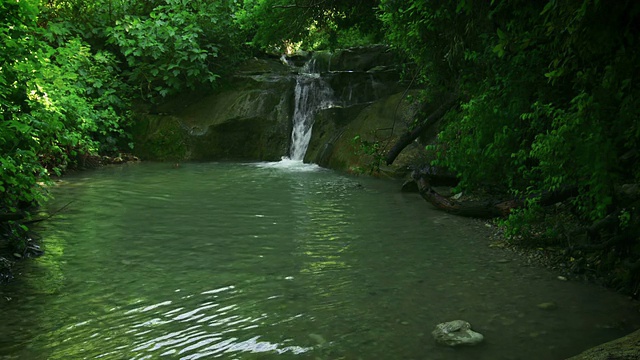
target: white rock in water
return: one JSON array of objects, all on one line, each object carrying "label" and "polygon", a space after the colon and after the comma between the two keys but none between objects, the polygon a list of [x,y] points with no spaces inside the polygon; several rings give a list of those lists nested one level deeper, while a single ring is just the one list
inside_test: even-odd
[{"label": "white rock in water", "polygon": [[310,336],[309,337],[315,341],[319,345],[323,345],[327,342],[326,341],[322,335],[312,333],[308,335]]},{"label": "white rock in water", "polygon": [[482,334],[471,330],[471,326],[468,322],[461,320],[455,320],[449,322],[438,324],[432,334],[437,343],[448,346],[471,345],[476,345],[483,341],[484,338]]}]

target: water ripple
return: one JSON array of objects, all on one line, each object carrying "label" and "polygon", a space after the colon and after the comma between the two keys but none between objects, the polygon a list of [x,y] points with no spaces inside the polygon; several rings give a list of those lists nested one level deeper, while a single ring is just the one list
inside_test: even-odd
[{"label": "water ripple", "polygon": [[[265,352],[300,354],[309,351],[310,347],[282,344],[262,339],[260,335],[247,338],[238,336],[250,330],[254,334],[259,333],[263,323],[268,323],[268,315],[264,313],[254,316],[246,316],[238,304],[227,302],[233,301],[238,292],[236,286],[230,285],[198,292],[198,294],[180,295],[182,301],[178,307],[176,300],[166,300],[151,304],[140,302],[128,309],[116,309],[102,316],[97,322],[105,323],[116,320],[107,330],[96,332],[93,336],[106,342],[117,341],[117,336],[113,337],[109,334],[124,334],[131,344],[118,346],[117,352],[121,353],[125,352],[133,354],[131,359],[147,359],[154,354],[162,356],[178,356],[182,359],[195,359],[207,357],[219,357],[229,353],[250,352],[254,353]],[[66,336],[70,339],[86,334],[87,327],[97,326],[93,321],[83,321],[67,328]],[[114,352],[99,353],[95,357],[112,357]],[[175,330],[178,323],[191,324],[186,327],[182,325]],[[208,300],[213,296],[216,301]],[[279,297],[268,297],[274,300]]]},{"label": "water ripple", "polygon": [[[308,167],[294,171],[279,168],[282,164],[184,164],[177,170],[166,164],[144,164],[134,167],[104,168],[92,173],[91,180],[66,178],[67,184],[54,189],[59,198],[50,204],[53,210],[75,201],[42,231],[47,255],[30,263],[20,290],[0,289],[0,359],[154,359],[159,357],[189,359],[210,358],[300,358],[344,359],[429,358],[434,360],[499,359],[514,354],[524,359],[563,358],[590,344],[605,341],[633,328],[638,316],[624,300],[574,282],[560,282],[553,276],[519,264],[516,258],[497,263],[495,256],[508,256],[489,248],[476,225],[429,209],[418,196],[397,193],[395,184],[371,179],[353,178]],[[490,340],[486,346],[454,352],[434,346],[428,333],[436,323],[460,317],[468,320]],[[559,310],[542,314],[535,304],[556,301]]]}]

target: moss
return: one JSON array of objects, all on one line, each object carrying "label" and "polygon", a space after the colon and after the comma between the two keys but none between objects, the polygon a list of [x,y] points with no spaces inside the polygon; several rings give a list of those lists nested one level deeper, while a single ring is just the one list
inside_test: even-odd
[{"label": "moss", "polygon": [[402,177],[409,165],[416,164],[424,161],[425,151],[424,146],[415,143],[408,147],[394,163],[388,167],[379,162],[383,153],[393,145],[402,132],[402,124],[408,119],[413,117],[415,109],[411,107],[409,102],[401,101],[404,97],[405,93],[396,93],[373,102],[344,107],[335,107],[320,111],[317,115],[308,152],[305,159],[323,166],[338,170],[359,173],[370,174],[374,169],[376,176]]},{"label": "moss", "polygon": [[142,117],[138,120],[134,129],[134,147],[136,155],[143,159],[149,160],[172,161],[179,161],[188,158],[188,148],[186,143],[187,131],[181,127],[178,119],[170,116],[159,116],[147,115]]}]

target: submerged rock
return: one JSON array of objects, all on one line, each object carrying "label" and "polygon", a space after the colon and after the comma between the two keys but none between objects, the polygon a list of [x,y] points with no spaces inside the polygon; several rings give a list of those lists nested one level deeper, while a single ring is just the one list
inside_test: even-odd
[{"label": "submerged rock", "polygon": [[558,305],[554,302],[545,302],[537,305],[538,308],[544,310],[553,310],[557,309]]},{"label": "submerged rock", "polygon": [[321,335],[313,333],[309,334],[309,336],[312,340],[313,340],[319,345],[321,346],[327,343],[327,342],[322,335]]},{"label": "submerged rock", "polygon": [[462,320],[455,320],[449,322],[438,324],[432,334],[437,343],[447,346],[476,345],[483,341],[484,336],[481,334],[472,330],[470,323]]}]

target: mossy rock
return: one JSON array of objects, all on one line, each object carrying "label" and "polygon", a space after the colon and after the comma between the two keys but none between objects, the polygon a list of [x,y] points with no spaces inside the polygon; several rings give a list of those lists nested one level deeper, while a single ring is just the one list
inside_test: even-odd
[{"label": "mossy rock", "polygon": [[134,144],[135,152],[141,159],[148,160],[173,161],[179,161],[189,158],[189,152],[187,146],[187,132],[183,127],[179,119],[172,116],[150,115],[145,115],[137,119],[134,129]]},{"label": "mossy rock", "polygon": [[[147,114],[140,116],[134,131],[135,153],[144,160],[187,161],[235,160],[264,161],[277,160],[288,154],[295,103],[297,69],[286,65],[276,56],[250,59],[237,67],[237,71],[216,92],[184,94],[139,111]],[[333,88],[336,106],[319,111],[316,115],[311,142],[305,160],[338,170],[368,172],[376,158],[351,141],[357,135],[365,141],[385,141],[387,145],[392,144],[411,121],[414,112],[409,101],[401,101],[406,94],[394,65],[393,54],[384,45],[343,50],[336,53],[320,52],[313,54],[302,54],[298,60],[302,64],[313,56],[317,69]],[[413,146],[405,150],[392,166],[381,172],[395,174],[405,168],[409,160],[407,154],[424,153],[424,146]]]},{"label": "mossy rock", "polygon": [[[404,124],[415,115],[416,110],[410,102],[403,100],[404,93],[397,93],[372,103],[360,104],[348,107],[340,107],[324,110],[318,113],[305,161],[317,163],[322,166],[338,170],[356,173],[374,173],[381,176],[401,177],[406,173],[409,165],[423,163],[426,153],[422,145],[415,143],[407,147],[396,160],[392,166],[379,166],[375,154],[363,144],[378,142],[381,155],[392,146],[404,130]],[[358,136],[358,140],[354,140]]]}]

